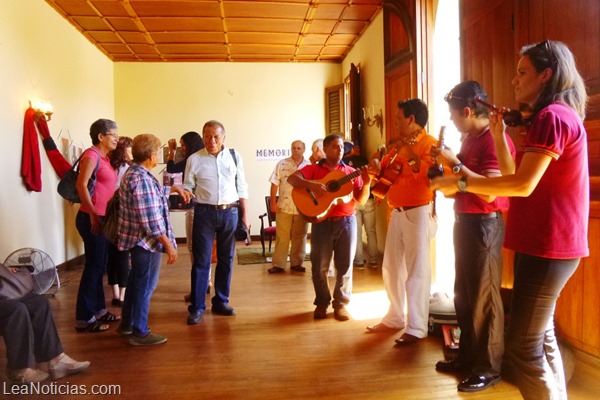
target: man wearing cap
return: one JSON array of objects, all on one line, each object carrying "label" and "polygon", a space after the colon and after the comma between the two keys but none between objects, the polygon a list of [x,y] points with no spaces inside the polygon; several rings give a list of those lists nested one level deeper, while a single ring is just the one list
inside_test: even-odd
[{"label": "man wearing cap", "polygon": [[[364,205],[357,203],[356,208],[357,242],[356,250],[353,264],[354,268],[362,269],[367,261],[364,256],[364,251],[362,237],[363,225],[365,230],[367,238],[368,262],[369,267],[373,268],[377,268],[378,262],[378,251],[376,227],[376,216],[374,198],[371,192],[367,201]],[[368,159],[360,154],[360,149],[359,145],[348,142],[344,142],[344,156],[343,161],[348,165],[355,168],[359,168],[368,164]]]}]

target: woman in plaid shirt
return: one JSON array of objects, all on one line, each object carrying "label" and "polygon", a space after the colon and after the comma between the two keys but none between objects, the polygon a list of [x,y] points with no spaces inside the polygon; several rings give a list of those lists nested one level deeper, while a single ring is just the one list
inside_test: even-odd
[{"label": "woman in plaid shirt", "polygon": [[[148,317],[150,298],[157,285],[163,252],[167,253],[169,264],[173,264],[178,258],[175,239],[169,216],[168,200],[164,189],[150,171],[158,164],[158,153],[162,144],[158,138],[150,134],[142,134],[134,137],[132,147],[133,163],[123,177],[119,189],[120,200],[118,249],[122,251],[130,250],[132,268],[129,277],[123,308],[122,321],[118,331],[123,334],[131,336],[128,342],[132,345],[155,345],[167,342],[166,336],[150,332],[148,325]],[[171,190],[176,190],[187,203],[190,196],[178,187],[173,186]]]}]

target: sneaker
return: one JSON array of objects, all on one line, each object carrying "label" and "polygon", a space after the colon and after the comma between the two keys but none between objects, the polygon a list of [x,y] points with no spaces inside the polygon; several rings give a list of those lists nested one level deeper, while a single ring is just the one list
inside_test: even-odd
[{"label": "sneaker", "polygon": [[49,363],[49,371],[50,375],[54,380],[59,379],[66,376],[75,374],[87,369],[90,365],[90,361],[82,361],[80,362],[73,359],[63,353],[62,357],[57,360],[51,360]]},{"label": "sneaker", "polygon": [[154,333],[150,333],[143,337],[134,336],[132,335],[129,339],[129,343],[134,346],[148,346],[162,344],[167,342],[167,337]]},{"label": "sneaker", "polygon": [[369,261],[368,266],[370,268],[376,269],[378,266],[378,261]]},{"label": "sneaker", "polygon": [[354,262],[353,265],[354,268],[357,269],[364,269],[365,264],[363,263],[365,262],[357,263],[359,262]]},{"label": "sneaker", "polygon": [[32,368],[23,368],[25,369],[13,370],[6,370],[7,376],[12,383],[34,383],[41,382],[49,378],[49,374],[41,370]]}]

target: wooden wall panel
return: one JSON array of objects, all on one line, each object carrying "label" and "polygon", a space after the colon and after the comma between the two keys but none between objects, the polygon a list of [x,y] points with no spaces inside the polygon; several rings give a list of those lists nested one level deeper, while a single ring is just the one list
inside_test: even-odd
[{"label": "wooden wall panel", "polygon": [[[588,134],[588,143],[592,202],[589,225],[590,256],[582,260],[580,266],[563,291],[557,305],[556,324],[559,334],[580,350],[598,357],[600,353],[600,256],[600,50],[600,2],[596,0],[572,0],[567,3],[557,0],[462,0],[461,5],[461,37],[463,68],[463,79],[479,80],[497,105],[514,105],[511,81],[514,74],[519,51],[523,45],[548,39],[561,41],[568,45],[575,55],[577,66],[585,81],[590,98],[585,123]],[[512,253],[505,251],[505,264],[503,280],[503,287],[512,287]]]}]

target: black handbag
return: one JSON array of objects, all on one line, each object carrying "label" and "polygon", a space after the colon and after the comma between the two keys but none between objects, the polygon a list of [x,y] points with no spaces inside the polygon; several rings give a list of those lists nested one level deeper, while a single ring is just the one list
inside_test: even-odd
[{"label": "black handbag", "polygon": [[[60,180],[56,191],[66,200],[72,203],[81,203],[81,200],[77,191],[76,184],[79,173],[79,164],[84,152],[76,161]],[[98,154],[98,161],[94,170],[88,182],[88,190],[91,196],[93,196],[97,172],[99,168],[100,160],[100,154],[95,150]]]}]

